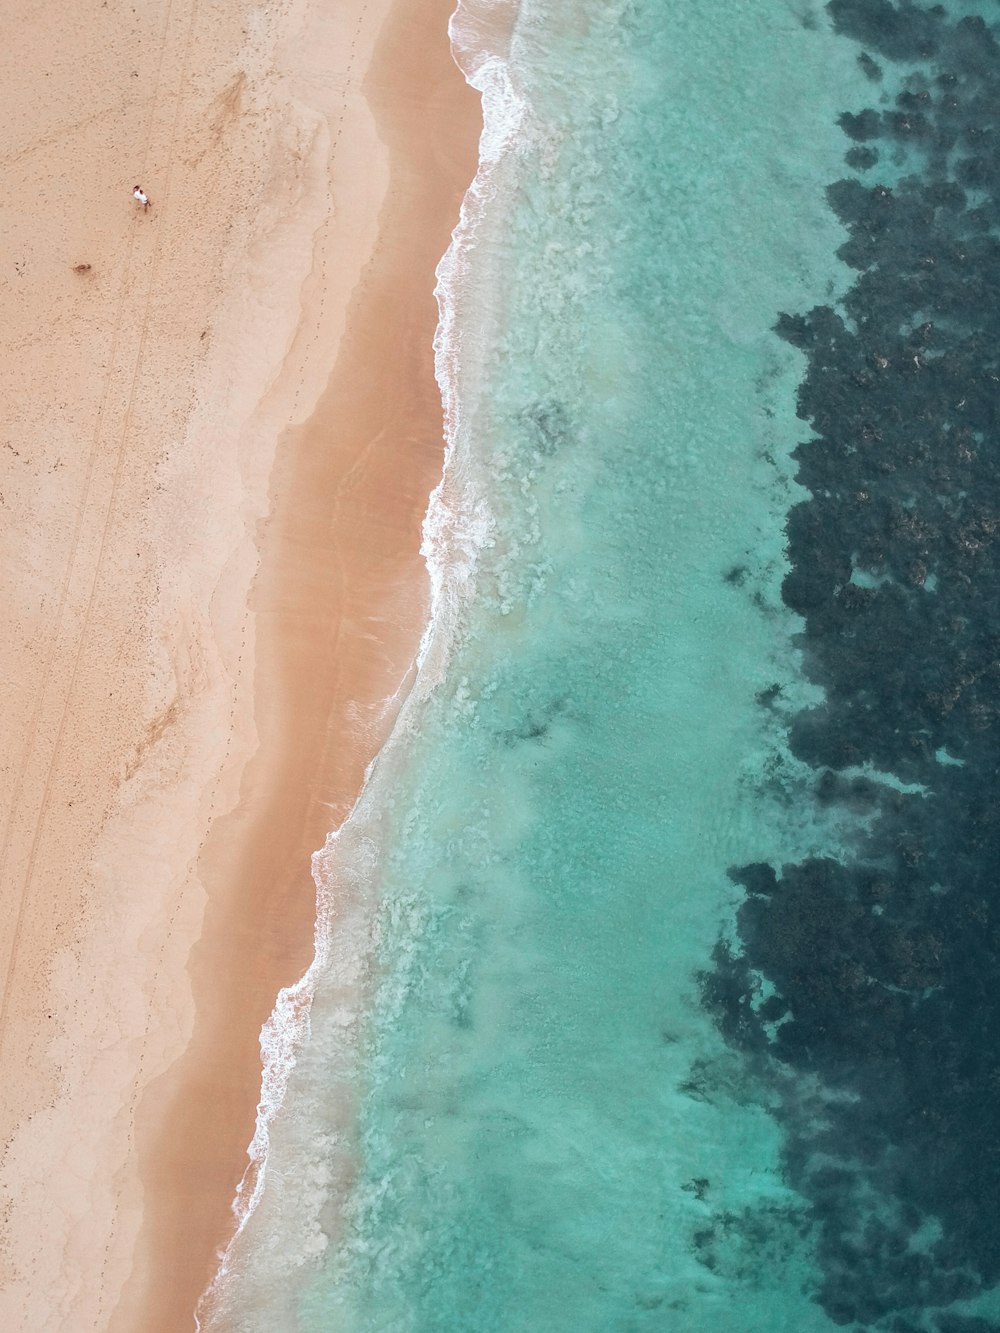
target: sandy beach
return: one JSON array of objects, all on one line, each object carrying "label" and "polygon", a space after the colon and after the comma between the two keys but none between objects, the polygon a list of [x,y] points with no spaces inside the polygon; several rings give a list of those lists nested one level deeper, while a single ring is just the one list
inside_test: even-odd
[{"label": "sandy beach", "polygon": [[[227,1240],[259,1091],[258,1033],[278,990],[301,974],[310,956],[314,905],[309,856],[347,813],[394,716],[427,613],[419,525],[442,462],[441,409],[433,374],[434,272],[474,170],[479,104],[449,57],[446,0],[297,0],[265,12],[243,0],[154,0],[132,8],[91,0],[66,8],[18,1],[4,45],[3,353],[8,370],[0,399],[0,595],[4,612],[0,920],[0,1185],[4,1223],[0,1261],[0,1323],[11,1330],[192,1329],[194,1306]],[[138,181],[153,201],[145,212],[130,197]]]}]

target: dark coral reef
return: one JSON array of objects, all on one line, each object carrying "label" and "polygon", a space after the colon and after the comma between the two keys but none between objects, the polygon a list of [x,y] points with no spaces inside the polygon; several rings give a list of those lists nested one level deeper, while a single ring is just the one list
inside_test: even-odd
[{"label": "dark coral reef", "polygon": [[860,172],[830,185],[827,199],[848,233],[839,255],[857,274],[842,302],[780,317],[776,331],[807,357],[797,410],[815,434],[795,451],[799,480],[809,496],[789,513],[786,604],[803,618],[804,667],[826,700],[793,718],[790,749],[816,771],[815,798],[857,825],[843,858],[741,867],[731,872],[744,891],[735,946],[720,945],[703,990],[725,1033],[782,1092],[788,1176],[814,1207],[823,1284],[816,1297],[837,1324],[893,1330],[997,1330],[1000,1319],[946,1308],[1000,1284],[1000,420],[1000,43],[987,22],[900,0],[833,0],[827,8],[838,31],[858,44],[877,106],[841,118],[848,164]]}]

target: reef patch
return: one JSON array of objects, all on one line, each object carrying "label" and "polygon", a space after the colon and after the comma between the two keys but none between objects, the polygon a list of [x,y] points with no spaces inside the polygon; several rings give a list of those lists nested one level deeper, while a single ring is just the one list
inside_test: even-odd
[{"label": "reef patch", "polygon": [[810,1202],[821,1276],[817,1299],[834,1323],[868,1328],[966,1333],[1000,1330],[1000,873],[1000,47],[996,24],[901,0],[832,0],[827,9],[837,32],[857,43],[875,104],[842,117],[848,164],[861,173],[830,184],[826,198],[848,233],[838,254],[857,276],[841,301],[779,316],[775,332],[806,355],[797,411],[814,433],[796,448],[797,478],[809,497],[790,511],[784,602],[802,617],[803,670],[825,699],[790,719],[791,753],[816,770],[814,797],[852,831],[841,855],[741,866],[730,872],[743,891],[734,936],[719,945],[701,991],[726,1037],[779,1095],[788,1181]]}]

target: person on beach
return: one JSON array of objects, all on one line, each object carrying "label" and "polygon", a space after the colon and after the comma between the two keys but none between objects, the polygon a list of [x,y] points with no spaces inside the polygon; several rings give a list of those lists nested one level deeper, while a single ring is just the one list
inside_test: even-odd
[{"label": "person on beach", "polygon": [[150,200],[146,194],[139,185],[135,185],[132,193],[134,197],[143,207],[146,211],[150,205]]}]

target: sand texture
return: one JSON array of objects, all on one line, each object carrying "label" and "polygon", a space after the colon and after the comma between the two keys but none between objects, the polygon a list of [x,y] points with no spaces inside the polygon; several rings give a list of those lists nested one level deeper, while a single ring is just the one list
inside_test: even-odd
[{"label": "sand texture", "polygon": [[[0,479],[3,710],[0,714],[0,977],[0,1170],[4,1223],[0,1279],[0,1325],[10,1330],[177,1330],[194,1327],[191,1313],[231,1227],[230,1200],[245,1163],[259,1088],[258,1033],[278,991],[310,960],[313,904],[309,857],[355,802],[364,771],[389,729],[426,617],[427,582],[418,550],[420,521],[442,464],[441,411],[432,369],[433,275],[474,168],[478,107],[448,54],[447,5],[439,0],[294,0],[265,8],[240,0],[152,0],[145,4],[18,2],[4,27],[2,157],[5,164]],[[138,181],[153,201],[146,213],[130,197]]]}]

